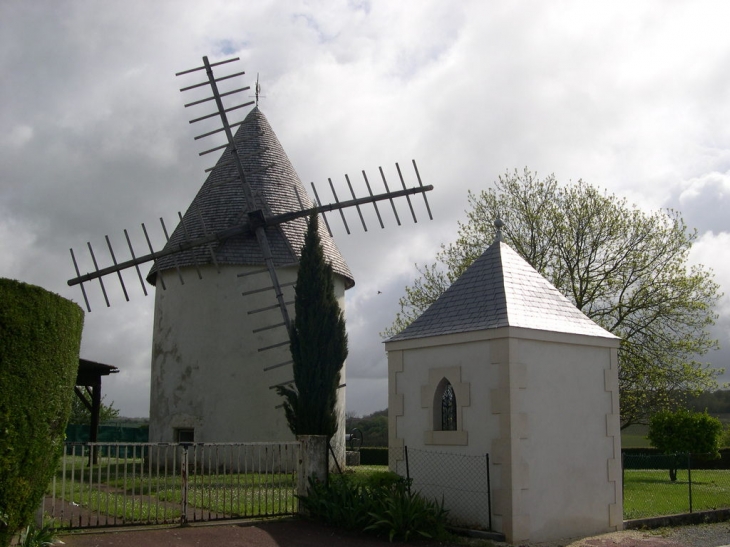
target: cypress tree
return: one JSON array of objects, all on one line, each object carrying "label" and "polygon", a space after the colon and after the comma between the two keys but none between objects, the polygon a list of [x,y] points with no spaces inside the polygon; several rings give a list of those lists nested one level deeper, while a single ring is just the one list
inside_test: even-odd
[{"label": "cypress tree", "polygon": [[341,371],[348,352],[344,315],[335,296],[333,269],[326,261],[318,231],[318,216],[314,213],[310,218],[304,245],[302,249],[295,292],[295,317],[290,338],[290,347],[293,363],[294,387],[280,386],[276,391],[285,398],[284,409],[289,427],[295,435],[325,435],[330,439],[337,430],[338,422],[336,410],[337,394],[341,379]]}]

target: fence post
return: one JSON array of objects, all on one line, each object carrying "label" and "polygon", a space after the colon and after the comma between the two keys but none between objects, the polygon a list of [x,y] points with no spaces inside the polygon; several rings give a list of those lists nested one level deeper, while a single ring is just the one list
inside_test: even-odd
[{"label": "fence post", "polygon": [[298,495],[302,497],[307,497],[309,479],[318,480],[326,482],[328,478],[328,465],[327,436],[313,435],[300,435],[296,437],[300,444],[300,456],[299,467],[297,473],[298,483],[297,487]]},{"label": "fence post", "polygon": [[188,445],[184,444],[181,445],[183,452],[181,462],[181,497],[182,506],[180,523],[183,527],[187,522],[188,496]]},{"label": "fence post", "polygon": [[487,487],[487,495],[489,518],[488,516],[489,526],[489,530],[492,531],[492,518],[491,495],[491,489],[490,466],[490,458],[488,452],[486,455]]},{"label": "fence post", "polygon": [[408,451],[407,446],[404,446],[404,453],[406,469],[407,485],[408,491],[410,496],[411,491],[410,486],[411,484],[409,468],[409,464]]},{"label": "fence post", "polygon": [[692,489],[691,468],[691,453],[687,452],[687,463],[688,477],[689,499],[689,512],[692,513],[693,511]]}]

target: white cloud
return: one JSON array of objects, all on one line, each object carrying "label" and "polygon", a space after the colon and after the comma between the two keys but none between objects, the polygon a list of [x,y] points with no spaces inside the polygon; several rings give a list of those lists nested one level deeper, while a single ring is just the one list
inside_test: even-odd
[{"label": "white cloud", "polygon": [[[583,179],[649,209],[673,206],[703,235],[691,255],[712,267],[725,288],[728,181],[730,170],[729,44],[725,27],[730,14],[730,4],[708,1],[689,4],[656,2],[588,4],[574,0],[559,3],[402,1],[342,2],[149,2],[134,0],[91,9],[81,0],[61,3],[1,2],[0,8],[0,126],[7,128],[0,147],[0,275],[20,277],[80,301],[79,291],[64,284],[72,271],[67,248],[83,250],[87,241],[102,255],[105,233],[123,250],[123,228],[141,238],[140,221],[152,227],[162,215],[168,224],[189,204],[212,160],[196,156],[205,146],[191,139],[200,131],[186,123],[192,116],[174,73],[200,64],[203,54],[214,60],[236,55],[248,85],[259,72],[264,94],[260,104],[305,184],[314,181],[322,192],[330,176],[344,194],[346,172],[362,196],[361,168],[376,186],[378,165],[390,174],[396,161],[410,175],[410,159],[416,158],[424,183],[436,186],[429,199],[435,220],[427,221],[423,203],[416,203],[419,224],[413,225],[404,206],[399,209],[404,226],[396,227],[391,212],[382,210],[387,229],[381,231],[370,210],[366,235],[353,214],[348,217],[354,233],[347,237],[338,225],[336,239],[358,282],[348,299],[351,353],[348,363],[353,379],[381,374],[379,381],[352,381],[348,398],[358,413],[370,412],[383,395],[384,352],[377,333],[392,321],[400,294],[416,273],[413,264],[431,262],[441,243],[455,239],[458,218],[463,220],[467,191],[488,188],[501,172],[527,166],[543,176],[554,172],[560,181]],[[110,397],[124,413],[135,415],[145,406],[152,298],[142,298],[134,274],[125,277],[133,300],[128,305],[112,283],[116,304],[107,310],[94,287],[94,312],[88,315],[84,343],[85,357],[120,366],[122,373],[108,380]],[[719,328],[730,322],[724,298]],[[730,332],[720,331],[727,346]]]},{"label": "white cloud", "polygon": [[712,270],[716,282],[720,285],[723,295],[718,304],[718,312],[724,317],[730,318],[730,232],[723,232],[716,234],[710,231],[703,234],[694,244],[690,256],[690,262],[694,264],[700,264]]}]

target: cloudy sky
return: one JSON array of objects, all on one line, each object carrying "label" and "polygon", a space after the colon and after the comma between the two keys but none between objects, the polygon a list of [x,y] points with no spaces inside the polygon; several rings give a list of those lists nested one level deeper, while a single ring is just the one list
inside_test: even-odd
[{"label": "cloudy sky", "polygon": [[[261,107],[305,184],[325,189],[329,178],[346,193],[345,173],[358,180],[363,168],[375,179],[379,165],[391,170],[397,161],[411,174],[410,160],[416,158],[424,183],[436,186],[430,197],[434,221],[417,205],[418,225],[386,218],[386,228],[347,236],[339,225],[334,236],[358,283],[348,294],[348,410],[361,414],[387,407],[386,361],[379,333],[393,321],[399,296],[416,275],[414,264],[431,263],[441,243],[452,242],[467,205],[467,192],[488,188],[504,171],[524,168],[568,182],[582,179],[648,209],[676,208],[699,234],[691,259],[713,269],[724,293],[730,294],[730,43],[730,2],[687,2],[353,1],[50,1],[3,0],[0,9],[0,276],[36,284],[82,303],[80,291],[65,284],[74,273],[68,248],[81,252],[89,240],[102,260],[106,234],[112,238],[119,260],[126,258],[123,229],[139,235],[141,222],[154,227],[161,216],[172,228],[203,182],[210,158],[198,158],[197,128],[190,126],[176,72],[200,65],[205,54],[213,61],[238,56],[244,84],[253,84],[258,73],[262,88]],[[132,273],[126,277],[132,300],[128,304],[114,288],[111,308],[106,308],[97,287],[90,287],[93,312],[87,315],[81,356],[120,367],[121,372],[104,382],[106,396],[125,416],[147,416],[153,296],[144,296]],[[707,357],[718,368],[730,365],[730,296],[721,298],[715,332],[724,349]]]}]

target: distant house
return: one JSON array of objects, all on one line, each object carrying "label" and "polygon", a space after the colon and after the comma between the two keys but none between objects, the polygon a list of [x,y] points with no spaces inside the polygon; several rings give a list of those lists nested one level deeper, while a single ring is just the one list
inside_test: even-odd
[{"label": "distant house", "polygon": [[[494,243],[411,325],[386,342],[389,374],[389,441],[391,470],[405,475],[404,447],[450,454],[490,455],[492,480],[492,529],[504,533],[509,542],[542,541],[622,529],[622,499],[617,350],[620,340],[585,316],[554,287],[503,241],[499,233]],[[488,526],[490,516],[484,511],[478,514],[454,503],[451,516],[473,525]],[[452,491],[470,492],[476,477],[458,477],[454,470],[441,469],[433,473],[448,473]],[[447,508],[454,493],[444,492]]]}]

